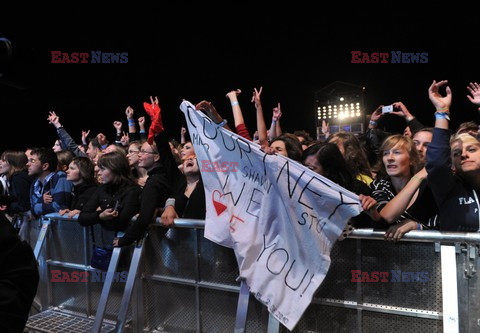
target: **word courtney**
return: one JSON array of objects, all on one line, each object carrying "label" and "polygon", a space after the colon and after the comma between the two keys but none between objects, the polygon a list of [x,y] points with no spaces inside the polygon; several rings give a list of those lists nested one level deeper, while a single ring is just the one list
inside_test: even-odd
[{"label": "word courtney", "polygon": [[81,271],[74,271],[70,272],[58,270],[51,270],[52,277],[51,278],[51,282],[88,282],[90,279],[90,282],[105,282],[109,274],[113,274],[113,282],[126,282],[128,274],[128,271],[116,272],[113,273],[96,271],[91,272]]},{"label": "word courtney", "polygon": [[428,63],[428,52],[416,53],[410,53],[398,51],[384,52],[372,52],[372,53],[357,51],[351,51],[351,63]]},{"label": "word courtney", "polygon": [[98,51],[91,51],[91,53],[83,52],[74,52],[70,53],[58,51],[51,51],[51,63],[128,63],[128,52],[114,53],[110,53]]},{"label": "word courtney", "polygon": [[391,270],[391,278],[389,281],[390,272],[383,272],[375,271],[369,272],[358,270],[351,270],[352,277],[351,282],[422,282],[424,283],[429,281],[428,272],[423,271],[421,272],[403,272],[400,270]]}]

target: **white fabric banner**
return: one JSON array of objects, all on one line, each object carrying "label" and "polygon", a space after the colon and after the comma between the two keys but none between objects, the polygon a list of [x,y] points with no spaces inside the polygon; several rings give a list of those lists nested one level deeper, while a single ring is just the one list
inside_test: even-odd
[{"label": "white fabric banner", "polygon": [[260,146],[218,126],[189,102],[184,100],[179,108],[184,112],[205,188],[206,204],[205,237],[217,243],[234,249],[237,259],[241,278],[245,280],[251,291],[283,325],[292,330],[310,303],[315,292],[323,280],[329,268],[331,248],[342,232],[349,218],[362,212],[358,196],[292,160],[279,155],[268,155],[260,150]]}]

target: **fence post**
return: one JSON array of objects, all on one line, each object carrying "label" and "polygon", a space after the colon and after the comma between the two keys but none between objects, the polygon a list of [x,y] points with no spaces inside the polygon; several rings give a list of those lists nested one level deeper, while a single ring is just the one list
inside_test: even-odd
[{"label": "fence post", "polygon": [[455,246],[451,245],[441,245],[441,257],[442,287],[443,329],[444,333],[459,333],[459,328],[458,303],[457,276],[456,255]]}]

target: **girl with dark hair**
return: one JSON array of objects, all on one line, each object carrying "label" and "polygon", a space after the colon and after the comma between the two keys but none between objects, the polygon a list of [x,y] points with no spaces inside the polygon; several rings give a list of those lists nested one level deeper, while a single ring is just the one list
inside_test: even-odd
[{"label": "girl with dark hair", "polygon": [[104,230],[113,231],[110,233],[105,233],[110,236],[110,240],[105,240],[105,243],[111,246],[114,236],[114,232],[123,231],[127,228],[132,218],[139,211],[139,199],[141,191],[140,187],[136,184],[131,175],[131,170],[126,156],[115,152],[104,154],[98,159],[99,174],[102,180],[102,184],[84,206],[79,215],[78,222],[83,226],[88,226],[96,224],[100,224]]},{"label": "girl with dark hair", "polygon": [[298,139],[295,135],[289,133],[285,133],[279,136],[278,136],[271,141],[270,147],[275,152],[279,154],[290,158],[293,160],[300,162],[302,157],[302,151],[303,153],[302,147]]},{"label": "girl with dark hair", "polygon": [[371,219],[378,221],[380,217],[375,209],[377,203],[371,196],[371,191],[368,186],[353,176],[337,146],[332,143],[318,143],[308,148],[304,151],[302,159],[304,164],[310,169],[343,187],[359,195],[364,210],[370,217],[363,213],[358,216],[353,218],[351,222],[356,227],[372,227]]},{"label": "girl with dark hair", "polygon": [[67,180],[71,181],[74,185],[72,202],[69,208],[58,211],[60,215],[68,214],[69,219],[80,213],[86,203],[94,194],[97,189],[97,185],[95,184],[94,173],[94,166],[92,161],[86,157],[74,157],[66,172],[67,176]]}]

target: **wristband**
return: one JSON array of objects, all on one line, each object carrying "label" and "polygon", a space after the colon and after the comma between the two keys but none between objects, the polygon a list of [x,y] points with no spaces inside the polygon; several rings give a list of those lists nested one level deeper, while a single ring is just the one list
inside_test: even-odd
[{"label": "wristband", "polygon": [[238,101],[234,101],[230,103],[232,104],[231,105],[232,107],[239,104],[239,102]]},{"label": "wristband", "polygon": [[174,208],[175,204],[175,198],[168,198],[166,201],[164,208],[168,207],[169,206],[173,206]]},{"label": "wristband", "polygon": [[377,125],[377,122],[373,120],[370,120],[369,123],[370,125],[375,126]]},{"label": "wristband", "polygon": [[423,180],[424,179],[419,177],[415,175],[410,178],[415,179],[416,179],[421,183]]},{"label": "wristband", "polygon": [[409,122],[413,120],[415,118],[412,116],[408,116],[410,117],[406,117],[406,121]]},{"label": "wristband", "polygon": [[277,119],[272,118],[272,123],[276,123],[277,121]]},{"label": "wristband", "polygon": [[423,230],[421,224],[419,223],[417,223],[417,230]]},{"label": "wristband", "polygon": [[143,134],[147,132],[145,130],[141,130],[140,129],[139,133]]},{"label": "wristband", "polygon": [[450,121],[450,116],[449,118],[450,113],[448,111],[444,112],[437,111],[436,113],[435,111],[435,118],[438,119],[448,119],[446,120]]},{"label": "wristband", "polygon": [[134,119],[128,119],[128,125],[130,126],[134,126],[135,124],[135,123]]}]

